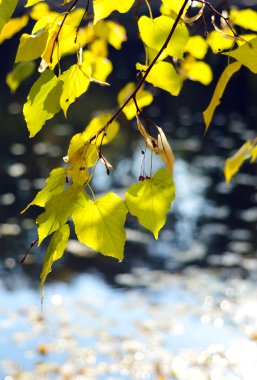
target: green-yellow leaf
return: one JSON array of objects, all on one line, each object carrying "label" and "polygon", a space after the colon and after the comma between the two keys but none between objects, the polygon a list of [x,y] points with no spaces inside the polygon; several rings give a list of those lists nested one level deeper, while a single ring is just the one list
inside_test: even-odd
[{"label": "green-yellow leaf", "polygon": [[89,124],[86,127],[83,133],[83,137],[85,141],[87,141],[97,134],[97,138],[92,142],[94,143],[98,146],[100,145],[104,145],[108,143],[114,139],[119,130],[119,123],[115,120],[110,124],[105,132],[98,133],[107,123],[111,118],[113,116],[109,113],[105,113],[93,118]]},{"label": "green-yellow leaf", "polygon": [[251,163],[252,163],[257,160],[257,145],[252,149],[251,156],[252,154]]},{"label": "green-yellow leaf", "polygon": [[103,19],[109,16],[113,11],[117,11],[121,13],[125,13],[129,11],[133,4],[134,4],[135,0],[114,0],[110,1],[98,0],[93,0],[94,18],[94,23],[95,25],[98,21]]},{"label": "green-yellow leaf", "polygon": [[10,89],[13,94],[16,91],[19,86],[21,82],[28,78],[34,71],[35,67],[35,63],[33,62],[27,61],[25,62],[21,62],[17,64],[11,72],[7,74],[6,78],[6,82]]},{"label": "green-yellow leaf", "polygon": [[38,237],[39,235],[38,245],[49,235],[57,230],[64,225],[71,216],[76,206],[82,205],[87,201],[88,197],[81,186],[72,185],[62,193],[55,194],[46,204],[45,207],[45,212],[39,215],[36,222],[38,225]]},{"label": "green-yellow leaf", "polygon": [[[151,93],[141,88],[138,92],[136,97],[137,103],[140,109],[147,106],[151,104],[153,100],[153,97]],[[137,86],[132,82],[126,84],[124,88],[119,92],[117,100],[119,105],[122,106],[123,104],[129,97],[133,92]],[[137,114],[137,110],[133,100],[130,100],[123,110],[123,112],[127,118],[129,120],[133,119],[136,115]]]},{"label": "green-yellow leaf", "polygon": [[230,56],[234,58],[243,65],[249,68],[252,72],[256,74],[257,72],[257,37],[247,42],[249,43],[245,43],[236,49],[228,53],[224,53],[222,54]]},{"label": "green-yellow leaf", "polygon": [[122,43],[127,39],[126,33],[126,29],[121,25],[116,22],[112,21],[101,21],[103,22],[98,22],[96,26],[95,25],[95,30],[96,36],[97,36],[102,40],[107,40],[115,49],[120,50],[121,48]]},{"label": "green-yellow leaf", "polygon": [[8,21],[11,17],[18,3],[18,0],[0,0],[0,34],[4,26]]},{"label": "green-yellow leaf", "polygon": [[95,201],[90,200],[81,207],[76,207],[73,213],[73,219],[75,226],[75,230],[79,241],[104,255],[113,257],[122,262],[125,241],[126,237],[124,227],[127,211],[128,211],[126,207],[125,202],[114,193],[109,193]]},{"label": "green-yellow leaf", "polygon": [[138,218],[140,224],[152,232],[157,240],[160,229],[164,226],[166,220],[166,216],[170,209],[171,203],[175,198],[175,188],[172,176],[164,169],[160,169],[153,177],[132,185],[128,190],[126,194],[126,203],[130,213]]},{"label": "green-yellow leaf", "polygon": [[[147,46],[159,51],[163,45],[169,34],[171,30],[174,23],[174,20],[170,17],[162,15],[154,19],[144,16],[140,17],[138,23],[140,35],[143,41]],[[184,23],[180,22],[177,26],[173,35],[169,42],[167,47],[164,51],[170,56],[178,58],[183,59],[183,55],[185,46],[188,40],[188,31]]]},{"label": "green-yellow leaf", "polygon": [[45,187],[39,191],[33,201],[29,203],[27,207],[22,211],[22,213],[26,211],[30,206],[35,205],[36,205],[40,207],[44,207],[49,200],[55,195],[64,191],[66,176],[66,170],[63,168],[56,168],[51,171],[50,176],[47,178]]},{"label": "green-yellow leaf", "polygon": [[230,14],[229,17],[232,22],[233,23],[242,27],[245,29],[249,29],[255,31],[257,31],[257,12],[252,9],[247,9],[239,10],[231,8]]},{"label": "green-yellow leaf", "polygon": [[[146,81],[150,83],[154,86],[162,89],[168,92],[172,95],[177,96],[181,90],[182,82],[179,75],[177,73],[172,64],[168,62],[164,62],[160,61],[155,64],[147,76]],[[138,63],[136,66],[137,70],[146,71],[147,67]]]},{"label": "green-yellow leaf", "polygon": [[15,60],[15,63],[23,61],[30,61],[39,58],[43,53],[45,49],[47,43],[48,37],[48,30],[46,29],[40,29],[39,31],[34,34],[30,35],[25,33],[26,34],[22,34],[18,48]]},{"label": "green-yellow leaf", "polygon": [[208,45],[206,41],[202,36],[198,35],[190,37],[189,37],[188,41],[185,47],[185,52],[187,52],[191,54],[194,58],[200,59],[204,59],[208,49]]},{"label": "green-yellow leaf", "polygon": [[[234,42],[235,41],[226,38],[220,33],[218,31],[214,30],[215,31],[209,32],[207,38],[207,42],[209,45],[214,54],[216,54],[224,50],[228,50],[229,49],[233,46]],[[229,31],[226,31],[226,33],[229,33]],[[232,36],[232,31],[231,34]]]},{"label": "green-yellow leaf", "polygon": [[248,159],[252,157],[253,146],[251,141],[247,140],[234,155],[226,160],[224,171],[226,182],[229,183],[233,175],[235,175],[239,170],[242,165],[246,159]]},{"label": "green-yellow leaf", "polygon": [[0,45],[4,40],[9,39],[27,25],[29,18],[27,15],[24,15],[18,18],[13,18],[8,21],[4,26],[1,32],[0,33]]},{"label": "green-yellow leaf", "polygon": [[33,85],[30,91],[28,96],[27,101],[24,105],[23,110],[24,116],[27,123],[27,126],[30,133],[30,137],[34,137],[41,129],[47,120],[51,119],[60,109],[60,99],[62,88],[63,83],[60,81],[58,79],[51,70],[46,70],[38,79]]},{"label": "green-yellow leaf", "polygon": [[87,89],[90,82],[91,68],[86,62],[81,65],[77,64],[73,65],[58,78],[63,84],[63,90],[61,95],[60,102],[61,107],[64,112],[65,116],[67,116],[67,111],[70,105],[75,102],[77,98],[83,94]]},{"label": "green-yellow leaf", "polygon": [[52,270],[52,266],[53,262],[61,258],[67,245],[70,233],[69,225],[65,224],[60,229],[55,232],[50,242],[44,259],[43,268],[40,277],[41,283],[40,281],[41,295],[41,302],[43,301],[44,295],[44,287],[45,281],[48,275]]},{"label": "green-yellow leaf", "polygon": [[204,85],[209,85],[213,78],[212,70],[208,64],[202,61],[197,61],[192,57],[187,57],[185,61],[181,63],[181,71],[182,75],[185,75],[188,79],[202,83]]},{"label": "green-yellow leaf", "polygon": [[[162,0],[163,6],[169,10],[169,13],[173,12],[177,15],[182,7],[183,6],[184,0]],[[183,13],[183,16],[186,13],[187,7],[188,9],[189,3],[188,5],[185,9]]]},{"label": "green-yellow leaf", "polygon": [[223,72],[220,77],[215,89],[210,103],[206,110],[203,113],[206,129],[207,130],[208,129],[213,117],[216,108],[220,103],[220,101],[222,97],[226,87],[233,74],[237,72],[240,69],[241,65],[238,61],[228,65]]}]

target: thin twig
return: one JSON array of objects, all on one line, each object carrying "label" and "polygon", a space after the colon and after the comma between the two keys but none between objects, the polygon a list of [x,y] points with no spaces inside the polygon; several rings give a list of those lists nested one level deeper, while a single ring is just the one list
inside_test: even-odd
[{"label": "thin twig", "polygon": [[38,237],[34,242],[33,241],[23,257],[20,261],[20,262],[22,265],[25,261],[27,256],[36,244],[38,241]]}]

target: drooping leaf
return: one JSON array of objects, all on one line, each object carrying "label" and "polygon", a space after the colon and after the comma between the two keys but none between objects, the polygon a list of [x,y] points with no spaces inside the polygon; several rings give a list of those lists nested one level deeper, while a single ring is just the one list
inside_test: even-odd
[{"label": "drooping leaf", "polygon": [[[156,87],[160,88],[168,92],[173,96],[177,96],[181,90],[182,82],[179,75],[177,73],[172,64],[168,62],[164,62],[160,61],[155,64],[148,75],[146,81],[150,83]],[[138,63],[136,66],[137,70],[146,71],[147,67]]]},{"label": "drooping leaf", "polygon": [[126,194],[126,203],[130,213],[138,218],[140,224],[152,232],[157,240],[160,229],[164,226],[166,220],[166,216],[170,209],[171,203],[175,198],[175,188],[172,176],[164,169],[160,169],[153,177],[132,185],[128,190]]},{"label": "drooping leaf", "polygon": [[[141,88],[138,92],[136,96],[137,103],[140,109],[147,106],[151,104],[153,100],[153,98],[152,94],[148,91]],[[121,107],[123,104],[129,97],[133,92],[135,90],[136,86],[133,82],[128,82],[125,86],[118,94],[118,99],[117,97],[118,103]],[[137,109],[132,99],[125,107],[123,110],[123,112],[127,118],[129,120],[133,119],[136,115],[137,113]]]},{"label": "drooping leaf", "polygon": [[94,18],[94,24],[95,24],[99,21],[109,16],[113,11],[117,11],[121,13],[125,13],[129,11],[133,4],[134,4],[135,0],[115,0],[109,1],[97,0],[93,0]]},{"label": "drooping leaf", "polygon": [[223,37],[218,31],[214,30],[215,31],[209,32],[207,38],[207,42],[209,45],[213,53],[216,54],[224,50],[228,50],[229,49],[233,46],[234,42],[234,41]]},{"label": "drooping leaf", "polygon": [[248,141],[246,141],[234,155],[226,160],[224,171],[226,182],[229,183],[231,179],[239,170],[242,165],[246,159],[248,159],[252,157],[253,147],[252,143],[249,139]]},{"label": "drooping leaf", "polygon": [[42,207],[44,207],[49,200],[56,194],[61,193],[64,191],[66,175],[66,170],[63,168],[56,168],[51,171],[50,176],[47,178],[45,187],[39,191],[33,201],[28,204],[26,208],[22,211],[22,213],[26,211],[30,206],[35,205]]},{"label": "drooping leaf", "polygon": [[48,39],[48,30],[46,29],[40,29],[40,30],[36,32],[37,33],[31,35],[27,34],[22,34],[18,48],[15,60],[15,63],[23,61],[31,61],[40,57],[43,53],[46,47],[46,46]]},{"label": "drooping leaf", "polygon": [[23,15],[23,16],[17,18],[13,18],[8,21],[4,26],[1,32],[0,33],[0,45],[4,40],[9,39],[15,35],[17,33],[23,28],[27,25],[29,18],[27,15]]},{"label": "drooping leaf", "polygon": [[63,84],[63,90],[61,95],[60,102],[61,107],[64,112],[65,116],[67,116],[67,111],[70,105],[71,104],[86,91],[88,87],[90,82],[91,68],[86,62],[81,65],[77,64],[73,65],[58,78]]},{"label": "drooping leaf", "polygon": [[190,37],[189,38],[185,47],[184,51],[189,53],[195,58],[200,59],[204,59],[208,49],[208,45],[206,41],[202,36],[198,35]]},{"label": "drooping leaf", "polygon": [[257,31],[257,13],[255,10],[251,9],[245,9],[239,10],[231,8],[230,14],[229,17],[232,22],[233,23],[242,27],[245,29],[249,29],[255,31]]},{"label": "drooping leaf", "polygon": [[215,89],[210,103],[206,110],[203,113],[206,129],[207,130],[208,129],[213,117],[216,107],[220,104],[220,100],[229,81],[234,73],[235,73],[240,69],[241,65],[238,61],[228,65],[223,72],[220,77]]},{"label": "drooping leaf", "polygon": [[181,68],[181,74],[191,80],[200,82],[204,85],[209,85],[213,78],[212,70],[208,64],[202,61],[197,61],[192,57],[187,57],[183,63],[182,61]]},{"label": "drooping leaf", "polygon": [[16,91],[19,86],[21,82],[28,78],[34,71],[35,67],[35,63],[33,62],[27,61],[25,62],[21,62],[17,64],[11,72],[7,74],[6,78],[6,82],[10,89],[13,94]]},{"label": "drooping leaf", "polygon": [[46,70],[38,79],[33,85],[30,91],[28,96],[27,101],[24,105],[23,110],[24,116],[27,123],[27,126],[30,133],[30,137],[34,137],[41,129],[47,120],[51,119],[60,109],[60,98],[62,91],[62,87],[63,83],[60,81],[58,79],[51,70]]},{"label": "drooping leaf", "polygon": [[18,3],[18,0],[0,0],[0,34],[4,26],[11,17]]},{"label": "drooping leaf", "polygon": [[110,256],[122,261],[125,241],[126,237],[124,226],[126,215],[128,211],[126,207],[125,202],[114,193],[109,193],[95,201],[90,200],[81,207],[76,207],[73,213],[73,219],[77,236],[80,242],[107,256]]},{"label": "drooping leaf", "polygon": [[257,72],[257,37],[252,40],[251,40],[247,43],[245,43],[234,50],[228,53],[224,53],[222,54],[230,56],[234,58],[243,65],[247,67],[254,73],[256,74]]},{"label": "drooping leaf", "polygon": [[[149,47],[159,51],[163,45],[169,34],[171,30],[175,20],[170,17],[162,15],[156,18],[152,19],[146,16],[141,16],[138,22],[139,29],[140,35],[144,43]],[[188,31],[184,23],[180,22],[177,26],[174,33],[165,50],[167,54],[173,57],[183,59],[183,55],[185,46],[188,40]]]},{"label": "drooping leaf", "polygon": [[40,277],[41,283],[40,281],[41,295],[41,302],[43,302],[44,294],[44,287],[45,281],[48,275],[52,270],[52,265],[54,262],[62,257],[65,249],[67,245],[70,233],[69,225],[65,224],[60,229],[55,232],[49,244],[47,251],[45,255],[42,271]]},{"label": "drooping leaf", "polygon": [[46,237],[57,230],[64,225],[71,216],[76,206],[81,205],[88,199],[88,195],[84,191],[83,187],[74,184],[64,191],[64,192],[53,195],[50,200],[46,203],[45,208],[45,212],[39,215],[36,221],[38,225],[38,235],[39,237],[38,244],[39,246]]}]

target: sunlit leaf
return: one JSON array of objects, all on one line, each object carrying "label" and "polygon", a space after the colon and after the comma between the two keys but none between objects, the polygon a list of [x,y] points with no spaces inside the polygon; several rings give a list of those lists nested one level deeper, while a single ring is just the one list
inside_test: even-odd
[{"label": "sunlit leaf", "polygon": [[81,65],[77,64],[73,65],[59,77],[59,80],[63,82],[63,89],[60,101],[61,108],[63,109],[65,116],[67,116],[67,111],[70,105],[75,102],[77,98],[81,96],[87,89],[90,82],[91,68],[86,62]]},{"label": "sunlit leaf", "polygon": [[157,127],[158,131],[157,144],[158,150],[158,154],[160,154],[161,158],[165,165],[168,173],[173,176],[174,159],[174,155],[169,143],[162,129],[163,128]]},{"label": "sunlit leaf", "polygon": [[49,200],[55,195],[64,191],[66,175],[66,170],[63,168],[57,168],[52,170],[49,177],[47,178],[46,183],[42,190],[39,191],[34,199],[27,206],[22,212],[22,213],[26,211],[30,206],[35,205],[36,205],[40,207],[44,207]]},{"label": "sunlit leaf", "polygon": [[23,110],[24,116],[27,123],[27,126],[30,133],[30,137],[34,137],[41,129],[47,120],[51,119],[60,109],[60,98],[62,91],[62,87],[63,83],[60,81],[58,79],[51,70],[46,70],[38,79],[33,85],[30,91],[28,96],[27,101],[24,105]]},{"label": "sunlit leaf", "polygon": [[112,21],[101,21],[103,22],[98,22],[96,26],[95,27],[95,32],[97,36],[104,40],[107,40],[109,44],[113,46],[117,50],[121,49],[121,46],[123,42],[127,39],[126,33],[126,29],[121,25],[116,22]]},{"label": "sunlit leaf", "polygon": [[234,41],[224,38],[220,33],[215,30],[211,32],[209,32],[207,38],[207,42],[209,45],[214,54],[216,54],[224,50],[228,50],[229,49],[233,46],[234,42]]},{"label": "sunlit leaf", "polygon": [[[50,10],[49,5],[46,3],[38,3],[40,4],[36,4],[32,9],[30,13],[30,17],[35,20],[39,20],[43,17],[49,14]],[[42,29],[42,26],[41,27]]]},{"label": "sunlit leaf", "polygon": [[206,41],[202,36],[198,35],[190,37],[189,38],[184,50],[189,53],[194,57],[198,59],[204,59],[208,49],[208,45]]},{"label": "sunlit leaf", "polygon": [[25,7],[29,7],[34,5],[40,2],[46,1],[44,0],[28,0],[25,6]]},{"label": "sunlit leaf", "polygon": [[[151,93],[141,88],[136,95],[137,103],[140,109],[147,106],[151,104],[153,100],[153,97]],[[129,97],[133,92],[137,86],[132,82],[126,84],[124,88],[119,92],[118,97],[118,104],[121,106]],[[137,110],[133,100],[132,100],[124,107],[123,111],[126,116],[128,120],[130,120],[136,116],[137,112]]]},{"label": "sunlit leaf", "polygon": [[[165,11],[168,12],[169,15],[172,15],[173,12],[177,15],[182,7],[184,3],[184,0],[162,0],[163,5],[165,8]],[[185,14],[189,5],[184,9],[183,15]],[[162,9],[162,13],[164,10],[164,9]]]},{"label": "sunlit leaf", "polygon": [[126,203],[130,213],[138,218],[140,224],[152,232],[157,240],[160,229],[164,226],[166,220],[166,216],[170,209],[171,203],[175,198],[175,188],[172,177],[165,169],[160,169],[153,177],[132,185],[128,190],[126,194]]},{"label": "sunlit leaf", "polygon": [[230,56],[234,58],[243,65],[249,68],[252,72],[256,74],[257,72],[257,37],[252,40],[249,41],[249,42],[242,45],[236,49],[228,53],[222,53],[229,56]]},{"label": "sunlit leaf", "polygon": [[75,226],[75,230],[79,241],[104,255],[113,257],[122,262],[125,241],[126,237],[124,226],[126,215],[128,211],[126,207],[125,202],[114,193],[109,193],[95,201],[90,200],[81,207],[76,207],[72,215]]},{"label": "sunlit leaf", "polygon": [[13,18],[8,21],[5,25],[0,33],[0,45],[4,40],[9,39],[27,25],[29,18],[27,15],[25,15],[18,18]]},{"label": "sunlit leaf", "polygon": [[60,229],[55,232],[50,242],[44,259],[43,268],[40,277],[41,298],[41,302],[43,301],[44,295],[44,287],[45,281],[48,275],[52,270],[52,266],[53,262],[61,258],[67,245],[70,233],[69,225],[65,224]]},{"label": "sunlit leaf", "polygon": [[252,155],[251,162],[252,163],[257,160],[257,143],[256,146],[252,149],[251,154]]},{"label": "sunlit leaf", "polygon": [[101,52],[93,50],[93,52],[91,51],[85,51],[83,54],[83,61],[84,61],[90,64],[92,71],[91,76],[95,79],[102,82],[105,82],[109,75],[112,71],[113,67],[111,61],[103,56],[96,56],[97,53],[101,54]]},{"label": "sunlit leaf", "polygon": [[45,49],[47,43],[48,37],[48,30],[46,29],[40,29],[39,31],[34,34],[31,35],[27,34],[22,34],[16,56],[15,60],[16,64],[17,62],[26,61],[30,61],[39,58],[43,53]]},{"label": "sunlit leaf", "polygon": [[11,17],[18,3],[18,0],[0,0],[0,34],[4,26]]},{"label": "sunlit leaf", "polygon": [[101,132],[102,133],[97,133],[105,126],[112,116],[110,113],[105,113],[93,118],[90,123],[86,126],[85,130],[82,134],[85,141],[87,141],[97,134],[97,135],[96,139],[91,142],[97,145],[97,146],[106,144],[113,140],[117,134],[119,130],[119,123],[115,120],[110,124],[106,130]]},{"label": "sunlit leaf", "polygon": [[255,31],[257,31],[257,13],[255,10],[251,9],[245,9],[239,10],[231,8],[230,14],[229,17],[232,22],[233,23],[242,27],[245,29],[249,29]]},{"label": "sunlit leaf", "polygon": [[97,0],[93,0],[94,18],[94,23],[95,25],[98,21],[103,19],[109,16],[113,11],[117,11],[121,13],[125,13],[129,11],[133,4],[134,4],[135,0],[115,0],[109,1]]},{"label": "sunlit leaf", "polygon": [[[147,46],[152,48],[156,50],[160,50],[168,36],[171,30],[174,23],[174,20],[170,17],[162,15],[154,19],[152,19],[146,16],[141,16],[138,22],[139,29],[140,35],[143,41]],[[169,55],[174,57],[183,59],[184,49],[188,39],[188,32],[186,26],[181,21],[177,26],[173,35],[169,42],[165,51]]]},{"label": "sunlit leaf", "polygon": [[[156,87],[160,88],[168,92],[172,95],[177,96],[181,90],[182,82],[178,74],[171,63],[167,62],[161,62],[156,63],[151,70],[146,79],[146,81],[150,83]],[[147,67],[138,63],[136,66],[137,70],[146,71]]]},{"label": "sunlit leaf", "polygon": [[181,65],[181,74],[186,76],[188,79],[202,83],[204,85],[209,85],[213,78],[213,76],[211,68],[208,64],[202,61],[197,61],[192,57],[188,57]]},{"label": "sunlit leaf", "polygon": [[36,222],[38,225],[38,234],[39,238],[38,242],[39,246],[46,237],[57,230],[64,225],[71,216],[76,206],[83,205],[88,196],[85,193],[83,188],[74,184],[64,191],[64,192],[56,194],[46,203],[45,208],[45,212],[39,215]]},{"label": "sunlit leaf", "polygon": [[7,74],[6,78],[6,82],[10,89],[13,94],[17,89],[22,81],[23,81],[27,78],[33,73],[35,68],[35,63],[33,62],[28,61],[24,62],[21,62],[17,64],[11,72]]},{"label": "sunlit leaf", "polygon": [[227,66],[221,75],[215,89],[210,103],[206,110],[203,113],[206,129],[207,130],[208,129],[213,117],[216,107],[220,104],[220,100],[222,97],[226,87],[233,74],[237,72],[240,69],[241,65],[239,62],[235,62]]},{"label": "sunlit leaf", "polygon": [[239,170],[245,160],[251,158],[253,149],[253,145],[252,145],[251,141],[247,140],[233,156],[226,160],[224,171],[225,176],[227,184],[231,180],[232,176],[236,174]]}]

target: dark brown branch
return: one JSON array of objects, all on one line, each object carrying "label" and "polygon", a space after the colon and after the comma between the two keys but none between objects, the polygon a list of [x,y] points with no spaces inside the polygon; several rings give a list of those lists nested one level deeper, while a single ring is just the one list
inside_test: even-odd
[{"label": "dark brown branch", "polygon": [[26,252],[22,259],[21,258],[20,262],[22,265],[25,261],[27,256],[36,244],[38,241],[38,239],[37,239],[33,242],[32,242],[29,248]]}]

